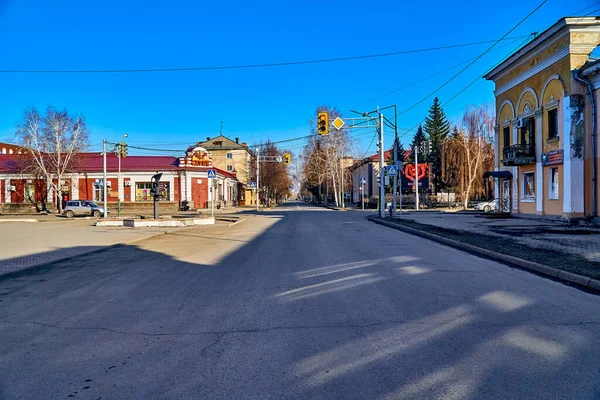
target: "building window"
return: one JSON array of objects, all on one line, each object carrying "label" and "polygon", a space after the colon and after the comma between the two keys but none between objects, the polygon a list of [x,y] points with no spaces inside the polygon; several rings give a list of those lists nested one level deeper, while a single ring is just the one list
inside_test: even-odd
[{"label": "building window", "polygon": [[507,126],[503,128],[503,146],[505,147],[509,147],[510,145],[510,126]]},{"label": "building window", "polygon": [[[135,196],[136,201],[153,201],[153,198],[151,194],[151,190],[152,184],[149,182],[143,182],[141,183],[136,183],[136,187]],[[159,192],[161,195],[161,200],[169,201],[170,197],[169,182],[159,182]]]},{"label": "building window", "polygon": [[531,199],[535,198],[535,177],[534,172],[525,172],[523,175],[523,198],[526,199]]},{"label": "building window", "polygon": [[226,156],[227,159],[231,159],[233,158],[233,154],[231,153],[227,153]]},{"label": "building window", "polygon": [[231,165],[227,165],[227,170],[228,172],[232,172],[233,168],[233,166]]},{"label": "building window", "polygon": [[548,120],[548,139],[551,139],[558,138],[558,110],[559,109],[556,108],[549,110],[547,114]]},{"label": "building window", "polygon": [[94,187],[93,200],[95,201],[104,202],[104,194],[103,187],[98,185],[95,185]]},{"label": "building window", "polygon": [[153,199],[150,192],[151,190],[152,185],[149,181],[144,183],[136,183],[136,201],[152,201]]},{"label": "building window", "polygon": [[535,119],[532,117],[530,117],[522,120],[521,135],[521,144],[531,146],[535,150]]},{"label": "building window", "polygon": [[553,199],[555,200],[559,199],[559,169],[557,168],[551,168],[550,170],[549,189],[549,199]]},{"label": "building window", "polygon": [[7,152],[6,148],[2,148],[2,154],[7,154]]},{"label": "building window", "polygon": [[9,154],[12,155],[14,153],[12,148],[10,149],[9,150]]}]

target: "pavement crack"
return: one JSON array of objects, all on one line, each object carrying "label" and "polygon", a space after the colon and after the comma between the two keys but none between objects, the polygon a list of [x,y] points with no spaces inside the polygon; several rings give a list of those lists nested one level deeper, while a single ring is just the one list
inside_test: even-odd
[{"label": "pavement crack", "polygon": [[[92,331],[103,331],[116,334],[145,336],[156,337],[161,336],[165,337],[174,336],[196,336],[217,335],[215,342],[207,346],[209,348],[215,345],[226,336],[232,334],[257,333],[261,333],[273,331],[325,329],[358,329],[371,328],[379,326],[394,325],[414,325],[435,327],[444,324],[440,322],[406,321],[408,320],[386,321],[372,322],[361,324],[340,324],[318,325],[297,325],[249,328],[243,329],[217,330],[212,331],[168,332],[144,332],[128,331],[102,327],[86,327],[64,326],[33,321],[12,321],[6,320],[0,322],[0,324],[31,325],[36,325],[54,329],[83,331],[87,330]],[[536,323],[524,325],[539,326],[577,326],[600,325],[600,321],[579,321],[575,322],[555,323]],[[481,322],[473,322],[470,326],[477,327],[509,327],[515,325],[510,323],[506,324],[502,324]]]}]

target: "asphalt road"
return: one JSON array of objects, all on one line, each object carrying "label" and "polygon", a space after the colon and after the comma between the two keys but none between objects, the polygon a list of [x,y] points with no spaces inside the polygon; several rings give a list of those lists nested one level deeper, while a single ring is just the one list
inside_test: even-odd
[{"label": "asphalt road", "polygon": [[600,399],[600,297],[565,285],[368,222],[361,212],[340,212],[291,203],[229,227],[220,226],[192,228],[55,264],[51,267],[14,278],[0,280],[0,399],[392,399],[429,398],[460,399]]}]

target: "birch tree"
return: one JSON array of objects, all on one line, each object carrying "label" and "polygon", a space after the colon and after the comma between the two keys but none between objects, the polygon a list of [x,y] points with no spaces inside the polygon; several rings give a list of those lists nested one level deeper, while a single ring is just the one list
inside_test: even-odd
[{"label": "birch tree", "polygon": [[493,149],[492,138],[495,121],[493,115],[488,106],[472,106],[465,111],[461,123],[462,129],[454,133],[448,141],[445,151],[451,154],[451,159],[461,163],[462,175],[464,178],[463,200],[466,209],[471,198],[476,191],[483,191],[483,174],[493,163]]},{"label": "birch tree", "polygon": [[[320,199],[323,188],[332,189],[336,206],[340,206],[343,200],[344,192],[347,187],[349,173],[347,169],[346,158],[352,151],[354,143],[347,129],[343,129],[338,130],[330,126],[329,135],[318,135],[316,123],[312,123],[311,130],[311,136],[303,151],[304,166],[304,170],[308,185],[318,189]],[[337,109],[320,105],[317,109],[315,114],[319,112],[328,112],[330,122],[341,115]]]},{"label": "birch tree", "polygon": [[45,115],[41,115],[35,107],[28,108],[24,111],[22,120],[17,126],[16,141],[23,149],[23,155],[29,156],[31,161],[24,171],[32,175],[41,177],[45,180],[48,187],[53,191],[59,213],[62,213],[61,186],[64,179],[69,173],[73,172],[78,161],[78,155],[88,148],[89,133],[83,116],[72,116],[66,111],[50,106],[46,110]]}]

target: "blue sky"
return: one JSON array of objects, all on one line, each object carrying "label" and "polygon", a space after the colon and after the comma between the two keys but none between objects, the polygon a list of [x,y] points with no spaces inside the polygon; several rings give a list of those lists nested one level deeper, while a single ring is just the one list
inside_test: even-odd
[{"label": "blue sky", "polygon": [[[385,0],[375,3],[352,1],[254,1],[209,2],[205,1],[39,1],[0,0],[0,69],[105,69],[236,65],[320,59],[392,52],[497,39],[539,4],[540,0],[506,0],[501,8],[493,2],[453,1],[406,2]],[[403,111],[451,77],[460,67],[383,98],[361,105],[357,105],[481,54],[490,43],[463,48],[351,61],[267,68],[163,73],[57,74],[0,74],[0,140],[9,140],[25,106],[44,108],[49,104],[84,114],[92,133],[92,148],[99,149],[103,138],[116,141],[127,131],[130,145],[178,149],[219,133],[220,121],[224,121],[224,134],[251,143],[269,138],[274,141],[307,135],[317,106],[324,104],[336,107],[349,117],[352,106],[363,112],[395,103]],[[515,37],[543,30],[561,18],[590,6],[582,15],[600,7],[600,2],[550,0],[510,36]],[[444,102],[516,48],[522,40],[503,42],[436,95]],[[481,79],[444,108],[452,120],[468,105],[493,101],[493,84]],[[409,129],[424,118],[432,98],[399,117],[398,126]],[[373,135],[361,131],[357,139],[360,152],[366,151]],[[287,144],[293,151],[299,150],[302,141]],[[402,139],[410,142],[411,134]]]}]

